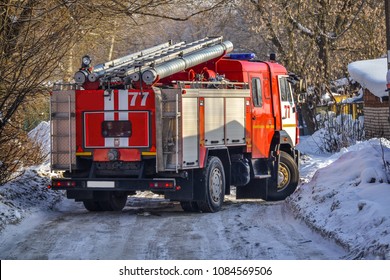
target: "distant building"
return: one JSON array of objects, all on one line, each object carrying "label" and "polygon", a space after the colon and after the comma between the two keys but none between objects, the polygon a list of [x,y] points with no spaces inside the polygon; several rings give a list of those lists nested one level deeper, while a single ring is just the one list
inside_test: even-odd
[{"label": "distant building", "polygon": [[364,90],[363,101],[364,99],[364,119],[365,135],[367,139],[383,137],[390,139],[389,107],[388,97],[386,76],[387,72],[387,58],[381,58],[372,60],[358,61],[348,64],[348,70],[351,78],[360,84]]}]

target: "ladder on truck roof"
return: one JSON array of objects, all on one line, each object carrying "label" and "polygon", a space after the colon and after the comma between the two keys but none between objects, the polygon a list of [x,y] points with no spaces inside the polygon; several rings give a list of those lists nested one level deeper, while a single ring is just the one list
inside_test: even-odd
[{"label": "ladder on truck roof", "polygon": [[121,81],[128,84],[142,80],[147,84],[151,85],[159,78],[163,78],[225,54],[233,50],[233,44],[229,41],[222,42],[223,36],[218,37],[207,37],[190,43],[182,42],[174,44],[170,41],[132,54],[101,64],[96,65],[90,72],[84,69],[77,72],[74,77],[77,84],[83,84],[86,82],[94,82],[99,81],[103,84],[113,81]]}]

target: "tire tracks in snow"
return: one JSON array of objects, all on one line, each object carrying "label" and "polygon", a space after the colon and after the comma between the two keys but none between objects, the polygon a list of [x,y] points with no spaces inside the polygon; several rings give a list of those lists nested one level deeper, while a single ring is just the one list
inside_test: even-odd
[{"label": "tire tracks in snow", "polygon": [[177,259],[182,260],[215,259],[337,259],[346,254],[343,250],[309,229],[300,221],[295,219],[285,207],[285,202],[272,203],[261,201],[248,201],[238,202],[234,200],[226,202],[219,213],[187,213],[182,211],[178,203],[172,203],[162,199],[152,199],[138,198],[129,200],[123,212],[111,212],[91,213],[83,209],[82,205],[70,201],[67,206],[58,206],[57,210],[34,219],[27,219],[20,225],[16,225],[19,231],[11,230],[9,234],[2,234],[0,259],[137,259],[141,260],[156,259]]}]

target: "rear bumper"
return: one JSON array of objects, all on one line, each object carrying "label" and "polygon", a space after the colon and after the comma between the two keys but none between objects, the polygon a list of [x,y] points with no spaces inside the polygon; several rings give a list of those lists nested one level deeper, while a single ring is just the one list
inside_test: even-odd
[{"label": "rear bumper", "polygon": [[146,179],[130,178],[63,178],[59,179],[53,179],[49,188],[56,190],[88,191],[144,191],[148,190],[153,191],[161,191],[172,192],[177,190],[176,180],[172,178],[150,178]]}]

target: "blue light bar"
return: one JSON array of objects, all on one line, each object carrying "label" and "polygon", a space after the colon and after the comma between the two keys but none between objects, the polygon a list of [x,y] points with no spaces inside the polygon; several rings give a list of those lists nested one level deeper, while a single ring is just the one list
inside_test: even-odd
[{"label": "blue light bar", "polygon": [[233,53],[228,55],[231,58],[229,59],[244,60],[248,60],[253,59],[255,58],[255,54],[253,53]]}]

